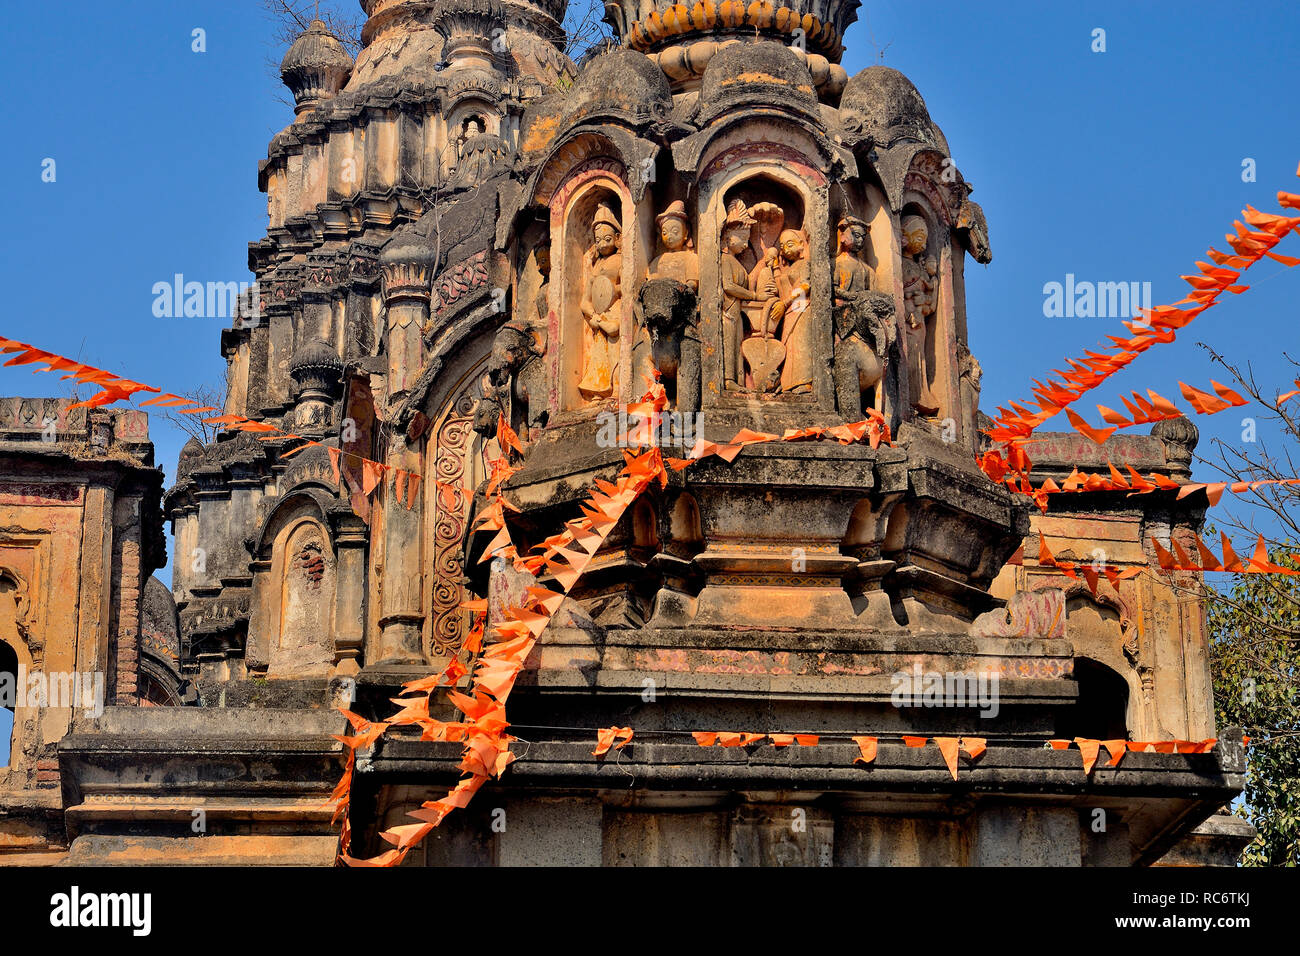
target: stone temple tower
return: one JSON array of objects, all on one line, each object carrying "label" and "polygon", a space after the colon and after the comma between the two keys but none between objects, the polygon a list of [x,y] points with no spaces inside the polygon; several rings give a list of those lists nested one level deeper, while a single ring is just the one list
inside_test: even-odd
[{"label": "stone temple tower", "polygon": [[[1214,736],[1203,610],[1153,572],[1090,589],[1033,560],[1041,533],[1058,555],[1084,560],[1100,545],[1118,567],[1147,567],[1151,538],[1187,540],[1204,515],[1191,498],[1092,491],[1039,512],[980,471],[980,367],[967,346],[966,260],[992,261],[986,218],[916,87],[883,64],[849,75],[841,61],[858,0],[607,1],[605,11],[618,43],[576,65],[564,53],[564,0],[361,0],[368,17],[357,61],[316,22],[283,59],[296,114],[258,167],[270,225],[248,252],[259,290],[220,341],[228,366],[227,412],[267,422],[294,436],[262,442],[245,432],[185,448],[163,508],[173,524],[181,665],[197,703],[146,723],[112,708],[63,747],[69,800],[114,800],[114,815],[79,814],[73,857],[130,862],[162,807],[209,800],[208,837],[158,828],[147,849],[242,860],[332,863],[338,835],[320,806],[340,773],[338,703],[383,720],[402,684],[466,655],[467,601],[487,597],[490,619],[532,586],[555,583],[485,557],[493,531],[476,526],[501,449],[498,423],[512,425],[524,451],[504,484],[508,533],[522,555],[574,518],[588,490],[623,467],[624,414],[657,371],[669,397],[676,458],[702,440],[883,420],[891,442],[774,441],[699,462],[644,492],[608,536],[534,648],[508,702],[517,761],[406,858],[408,863],[745,864],[1150,864],[1177,846],[1230,847],[1235,837],[1193,830],[1240,789],[1245,758],[1229,734],[1207,753],[1135,752],[1085,773],[1078,750],[1052,750],[1048,739],[1203,740]],[[359,754],[352,786],[353,854],[382,851],[379,833],[457,781],[460,746],[393,733]],[[1183,479],[1194,437],[1178,429],[1108,445],[1111,460]],[[1046,477],[1105,463],[1068,435],[1047,435],[1036,462]],[[699,747],[692,731],[816,734],[818,746]],[[982,738],[988,749],[951,773],[933,738]],[[629,726],[637,736],[614,760],[592,757],[596,728]],[[875,761],[860,763],[856,735],[878,739]]]}]

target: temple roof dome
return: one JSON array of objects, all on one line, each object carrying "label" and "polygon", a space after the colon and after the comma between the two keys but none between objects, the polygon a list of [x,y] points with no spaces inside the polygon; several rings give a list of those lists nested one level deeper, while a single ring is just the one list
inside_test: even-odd
[{"label": "temple roof dome", "polygon": [[840,104],[842,114],[881,147],[888,148],[899,142],[908,141],[934,146],[945,153],[949,152],[947,141],[939,127],[932,120],[923,98],[912,82],[899,71],[885,65],[873,65],[852,76],[845,87]]},{"label": "temple roof dome", "polygon": [[591,114],[614,114],[636,119],[666,114],[672,107],[672,94],[666,75],[644,54],[624,49],[614,49],[592,58],[583,68],[576,79],[573,90],[566,96],[566,117],[571,123]]},{"label": "temple roof dome", "polygon": [[787,45],[773,41],[735,42],[723,45],[709,62],[702,78],[700,100],[709,115],[715,115],[728,111],[742,104],[802,107],[804,111],[816,112],[817,102],[813,79],[805,60],[801,60]]}]

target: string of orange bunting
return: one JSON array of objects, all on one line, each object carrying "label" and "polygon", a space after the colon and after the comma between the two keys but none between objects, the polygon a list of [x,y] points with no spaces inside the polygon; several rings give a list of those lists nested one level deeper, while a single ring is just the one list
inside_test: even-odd
[{"label": "string of orange bunting", "polygon": [[[386,721],[370,721],[344,709],[354,734],[337,736],[347,751],[344,774],[326,805],[335,808],[334,821],[343,816],[339,858],[352,866],[395,866],[452,811],[465,807],[487,780],[499,776],[515,758],[510,748],[517,738],[507,734],[506,703],[525,661],[554,614],[621,517],[642,492],[656,481],[666,487],[669,467],[680,471],[712,455],[731,463],[746,446],[765,442],[831,439],[844,443],[867,442],[873,447],[892,442],[887,422],[874,409],[865,421],[837,426],[787,430],[782,436],[743,429],[728,442],[698,441],[686,459],[665,459],[655,446],[644,452],[625,451],[625,465],[615,482],[600,481],[581,507],[582,517],[567,522],[564,530],[536,546],[537,554],[519,555],[506,528],[505,510],[514,510],[499,489],[517,468],[509,464],[509,454],[523,452],[517,437],[502,418],[498,424],[498,445],[504,454],[493,460],[486,492],[489,502],[474,522],[476,528],[497,531],[480,560],[502,557],[513,560],[517,568],[552,579],[561,588],[529,587],[524,605],[509,607],[490,633],[495,640],[485,645],[487,599],[464,602],[472,621],[461,650],[472,660],[451,659],[441,673],[403,684],[403,695],[391,700],[401,709]],[[418,726],[421,740],[463,743],[460,770],[466,775],[441,799],[426,802],[409,816],[418,822],[390,828],[379,835],[394,848],[368,860],[351,856],[350,792],[357,751],[374,745],[390,728]],[[0,336],[0,352],[18,352],[6,364],[46,363],[41,371],[67,369],[72,377],[102,385],[103,391],[88,401],[73,406],[99,407],[147,390],[157,396],[144,403],[196,414],[216,410]],[[629,445],[650,439],[667,402],[663,388],[654,381],[642,400],[629,408],[629,419],[640,422],[621,440]],[[812,745],[816,735],[700,732],[695,736],[700,745],[746,746],[768,738],[774,746]],[[953,773],[958,750],[974,761],[985,749],[984,738],[933,738]],[[234,414],[204,420],[234,430],[273,432],[288,438],[302,438]],[[434,692],[445,685],[449,701],[465,719],[441,722],[429,714]],[[861,749],[857,762],[873,762],[879,737],[852,737]],[[631,728],[611,728],[606,749],[620,749],[632,739]],[[1150,749],[1208,746],[1176,741],[1150,744]],[[1076,741],[1090,770],[1092,741]],[[926,737],[904,737],[907,746],[925,746]],[[453,689],[470,675],[469,695]],[[1051,747],[1069,747],[1069,741],[1051,741]],[[1128,569],[1114,581],[1141,571]]]},{"label": "string of orange bunting", "polygon": [[[849,739],[859,747],[859,754],[852,763],[873,764],[877,759],[881,739],[897,739],[910,748],[923,748],[932,742],[939,751],[954,780],[958,780],[958,756],[963,753],[972,764],[988,751],[988,738],[968,736],[954,737],[898,734],[888,737],[860,735],[821,735],[817,734],[726,732],[688,732],[700,747],[748,747],[765,743],[776,748],[792,746],[817,747],[823,739]],[[1042,744],[1056,750],[1068,750],[1072,743],[1082,755],[1084,773],[1091,775],[1101,748],[1105,748],[1110,757],[1107,767],[1117,767],[1126,752],[1201,754],[1212,752],[1219,738],[1196,741],[1181,740],[1155,741],[1102,740],[1076,737],[1072,739],[1048,739]],[[597,730],[597,748],[591,753],[598,758],[622,750],[636,736],[630,727],[612,727]]]},{"label": "string of orange bunting", "polygon": [[[485,494],[487,501],[473,524],[476,530],[497,532],[485,547],[479,563],[497,558],[512,560],[516,568],[553,583],[559,589],[528,587],[522,605],[508,607],[486,635],[487,599],[462,602],[472,619],[461,649],[471,660],[453,657],[441,673],[403,684],[403,695],[391,700],[401,709],[389,720],[373,722],[344,710],[355,734],[338,736],[348,752],[343,776],[327,804],[342,821],[340,859],[349,866],[395,866],[454,810],[464,808],[488,779],[498,778],[515,758],[510,748],[517,738],[507,733],[506,702],[530,652],[556,612],[627,509],[650,485],[668,486],[669,468],[680,471],[712,455],[730,462],[748,445],[774,441],[835,440],[845,444],[865,442],[875,448],[892,440],[887,422],[874,410],[861,422],[836,426],[787,430],[782,436],[743,429],[727,442],[699,440],[684,459],[665,458],[651,440],[668,399],[656,376],[641,399],[627,408],[632,427],[619,443],[638,447],[624,452],[625,465],[613,482],[600,479],[579,507],[582,516],[566,522],[561,531],[537,544],[528,555],[520,555],[509,534],[505,512],[516,510],[501,493],[501,485],[519,469],[509,463],[511,454],[523,452],[520,443],[502,416],[497,434],[501,457],[491,460]],[[462,742],[461,779],[443,798],[427,801],[408,815],[418,822],[393,827],[379,834],[393,848],[366,859],[351,856],[350,792],[357,750],[372,745],[392,727],[419,727],[421,741]],[[434,693],[445,686],[447,700],[463,718],[444,722],[429,715]],[[608,745],[618,748],[631,739],[631,729],[611,728]],[[468,694],[453,689],[469,675]],[[497,639],[485,645],[485,636]]]},{"label": "string of orange bunting", "polygon": [[[561,588],[529,587],[524,604],[507,608],[485,644],[487,599],[464,602],[472,620],[461,649],[472,659],[452,658],[441,673],[403,684],[403,695],[392,700],[401,709],[386,721],[371,721],[344,710],[354,734],[338,736],[347,752],[344,774],[327,804],[341,820],[340,859],[352,866],[395,866],[454,810],[466,807],[487,780],[500,776],[515,758],[504,707],[528,654],[615,525],[640,494],[657,481],[666,487],[669,467],[679,471],[711,455],[730,462],[749,444],[829,438],[846,443],[890,444],[889,425],[873,410],[865,421],[849,425],[790,430],[780,435],[743,430],[727,443],[699,440],[686,459],[664,459],[657,446],[643,452],[625,451],[625,465],[614,482],[600,480],[565,529],[533,548],[538,554],[519,556],[506,527],[505,510],[515,510],[501,494],[501,486],[517,469],[509,464],[509,455],[523,448],[502,417],[497,426],[501,457],[493,460],[486,493],[489,501],[474,523],[476,528],[497,531],[481,559],[511,558],[518,569],[544,575]],[[1226,237],[1236,256],[1209,251],[1218,268],[1198,263],[1203,276],[1185,276],[1195,291],[1178,303],[1145,311],[1142,328],[1126,322],[1133,339],[1112,338],[1120,352],[1109,356],[1088,351],[1086,360],[1068,360],[1073,372],[1057,372],[1068,384],[1035,382],[1038,414],[1014,402],[986,433],[1009,446],[1007,458],[994,452],[980,458],[985,473],[1001,469],[1011,489],[1034,494],[1026,478],[1032,464],[1022,446],[1037,427],[1155,345],[1174,341],[1175,332],[1214,304],[1221,292],[1245,292],[1234,280],[1264,255],[1291,267],[1300,261],[1270,250],[1300,223],[1300,219],[1261,213],[1249,206],[1243,214],[1255,231],[1236,222],[1237,236]],[[379,835],[394,848],[367,860],[351,856],[350,794],[357,750],[373,746],[390,728],[419,727],[421,740],[462,742],[461,779],[446,795],[409,814],[417,823],[392,827]],[[157,396],[144,403],[195,414],[216,410],[22,343],[0,337],[0,353],[18,352],[5,365],[44,362],[42,371],[67,370],[73,378],[102,387],[97,395],[72,407],[101,407],[145,391]],[[1116,764],[1127,748],[1204,753],[1215,741],[1124,742],[1075,739],[1089,773],[1103,745]],[[698,732],[700,745],[745,746],[770,737],[774,746],[803,745],[814,735],[759,735],[736,732]],[[653,431],[655,420],[668,403],[657,381],[628,414],[643,420],[624,440],[630,444]],[[1123,401],[1132,422],[1107,409],[1115,428],[1169,416],[1172,404],[1149,392],[1151,403]],[[1181,383],[1185,397],[1201,415],[1245,403],[1239,396],[1214,382],[1216,397]],[[958,751],[974,761],[986,750],[984,738],[933,738],[955,778]],[[234,414],[203,420],[233,430],[272,432],[306,442],[288,454],[319,443]],[[598,732],[597,755],[625,747],[634,735],[630,727]],[[448,700],[465,719],[441,722],[429,714],[434,692],[445,685]],[[385,472],[404,473],[414,501],[413,474],[358,456],[363,461],[371,492]],[[874,762],[879,737],[859,736],[860,762]],[[1265,573],[1256,558],[1245,566],[1226,550],[1220,567]],[[1132,485],[1111,465],[1112,476],[1136,494],[1146,490],[1140,476]],[[1185,554],[1158,558],[1163,570],[1177,569]],[[1300,208],[1300,197],[1280,192],[1279,201],[1289,208]],[[929,738],[904,735],[905,745],[922,748]],[[1142,571],[1114,569],[1113,583]],[[454,689],[467,675],[471,677],[467,695]],[[327,448],[336,473],[340,449]],[[1048,745],[1065,750],[1072,741],[1052,739]],[[1061,568],[1043,543],[1041,556]],[[1078,488],[1088,490],[1089,479],[1078,475]],[[1270,564],[1267,573],[1294,573]],[[1152,475],[1151,490],[1163,487]]]},{"label": "string of orange bunting", "polygon": [[[158,388],[120,377],[115,374],[31,345],[0,336],[0,354],[12,354],[3,366],[40,365],[32,372],[67,371],[61,378],[99,386],[100,391],[86,400],[70,404],[68,411],[79,408],[97,408],[123,401],[129,401],[139,392],[153,393],[153,397],[138,403],[139,408],[156,407],[165,408],[177,413],[196,416],[219,410],[182,396],[162,392]],[[367,499],[388,476],[393,479],[397,499],[412,507],[422,476],[418,473],[398,468],[280,429],[273,425],[234,414],[222,414],[200,419],[203,423],[231,431],[263,433],[259,441],[295,440],[301,443],[279,455],[282,460],[292,457],[311,447],[322,447],[328,453],[336,485],[340,482],[340,460],[346,458],[361,465],[362,491]]]},{"label": "string of orange bunting", "polygon": [[[1027,478],[1033,465],[1025,449],[1036,429],[1062,411],[1076,431],[1100,445],[1118,430],[1177,417],[1184,414],[1175,404],[1149,388],[1145,399],[1134,390],[1131,398],[1119,397],[1128,417],[1105,405],[1096,405],[1100,417],[1111,427],[1095,428],[1069,406],[1096,388],[1154,346],[1175,342],[1177,332],[1217,303],[1223,293],[1242,294],[1250,288],[1236,281],[1255,264],[1267,257],[1289,268],[1300,264],[1300,258],[1272,251],[1287,235],[1300,229],[1300,217],[1264,212],[1248,205],[1233,225],[1235,232],[1224,235],[1232,254],[1210,248],[1206,255],[1214,264],[1197,261],[1198,274],[1180,276],[1193,288],[1186,297],[1172,304],[1139,309],[1140,321],[1123,323],[1131,337],[1110,336],[1112,354],[1085,349],[1082,358],[1066,358],[1069,370],[1054,369],[1046,383],[1032,379],[1035,401],[1007,403],[985,433],[1005,450],[992,449],[977,459],[989,478],[1033,499],[1045,513],[1048,495],[1064,491],[1125,489],[1137,494],[1169,489],[1174,483],[1154,475],[1144,481],[1129,467],[1135,481],[1130,485],[1110,463],[1111,481],[1086,477],[1077,488],[1059,487],[1049,479],[1036,489]],[[1196,414],[1209,415],[1249,403],[1231,388],[1211,380],[1212,393],[1178,381],[1181,392]],[[1236,494],[1269,483],[1296,483],[1285,480],[1224,485],[1181,486],[1180,496],[1204,487],[1213,496],[1229,486]],[[1279,207],[1300,211],[1300,194],[1278,191]],[[1278,404],[1300,395],[1300,380],[1296,381],[1297,390],[1278,396]]]}]

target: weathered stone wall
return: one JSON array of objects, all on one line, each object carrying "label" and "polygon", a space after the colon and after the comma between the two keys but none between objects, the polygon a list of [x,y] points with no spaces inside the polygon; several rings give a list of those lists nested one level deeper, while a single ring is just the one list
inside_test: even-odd
[{"label": "weathered stone wall", "polygon": [[56,811],[62,779],[56,748],[77,716],[112,704],[134,705],[139,701],[140,595],[149,574],[164,562],[159,508],[162,474],[154,468],[144,412],[69,409],[70,399],[0,399],[0,604],[0,641],[14,652],[27,686],[18,686],[13,674],[8,690],[17,694],[13,748],[7,768],[0,768],[0,850],[38,851],[62,840]]}]

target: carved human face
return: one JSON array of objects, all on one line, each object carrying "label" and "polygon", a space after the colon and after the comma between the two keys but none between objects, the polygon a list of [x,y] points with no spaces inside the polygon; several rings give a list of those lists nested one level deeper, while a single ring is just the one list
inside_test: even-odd
[{"label": "carved human face", "polygon": [[685,243],[687,236],[685,223],[680,219],[673,217],[664,220],[661,226],[661,238],[666,249],[670,251],[676,251],[681,249]]},{"label": "carved human face", "polygon": [[739,256],[749,246],[750,227],[733,227],[724,232],[723,236],[724,248],[734,256]]},{"label": "carved human face", "polygon": [[861,251],[865,244],[867,233],[861,225],[851,224],[841,231],[841,247],[846,251],[855,254]]},{"label": "carved human face", "polygon": [[780,242],[781,255],[787,263],[792,263],[802,258],[804,247],[803,237],[800,233],[790,230],[781,233]]},{"label": "carved human face", "polygon": [[918,217],[911,217],[903,223],[903,243],[904,253],[909,256],[916,256],[926,249],[928,242],[928,229],[924,221]]},{"label": "carved human face", "polygon": [[613,227],[606,223],[598,223],[593,230],[595,247],[599,256],[603,258],[611,255],[618,250],[618,233]]}]

